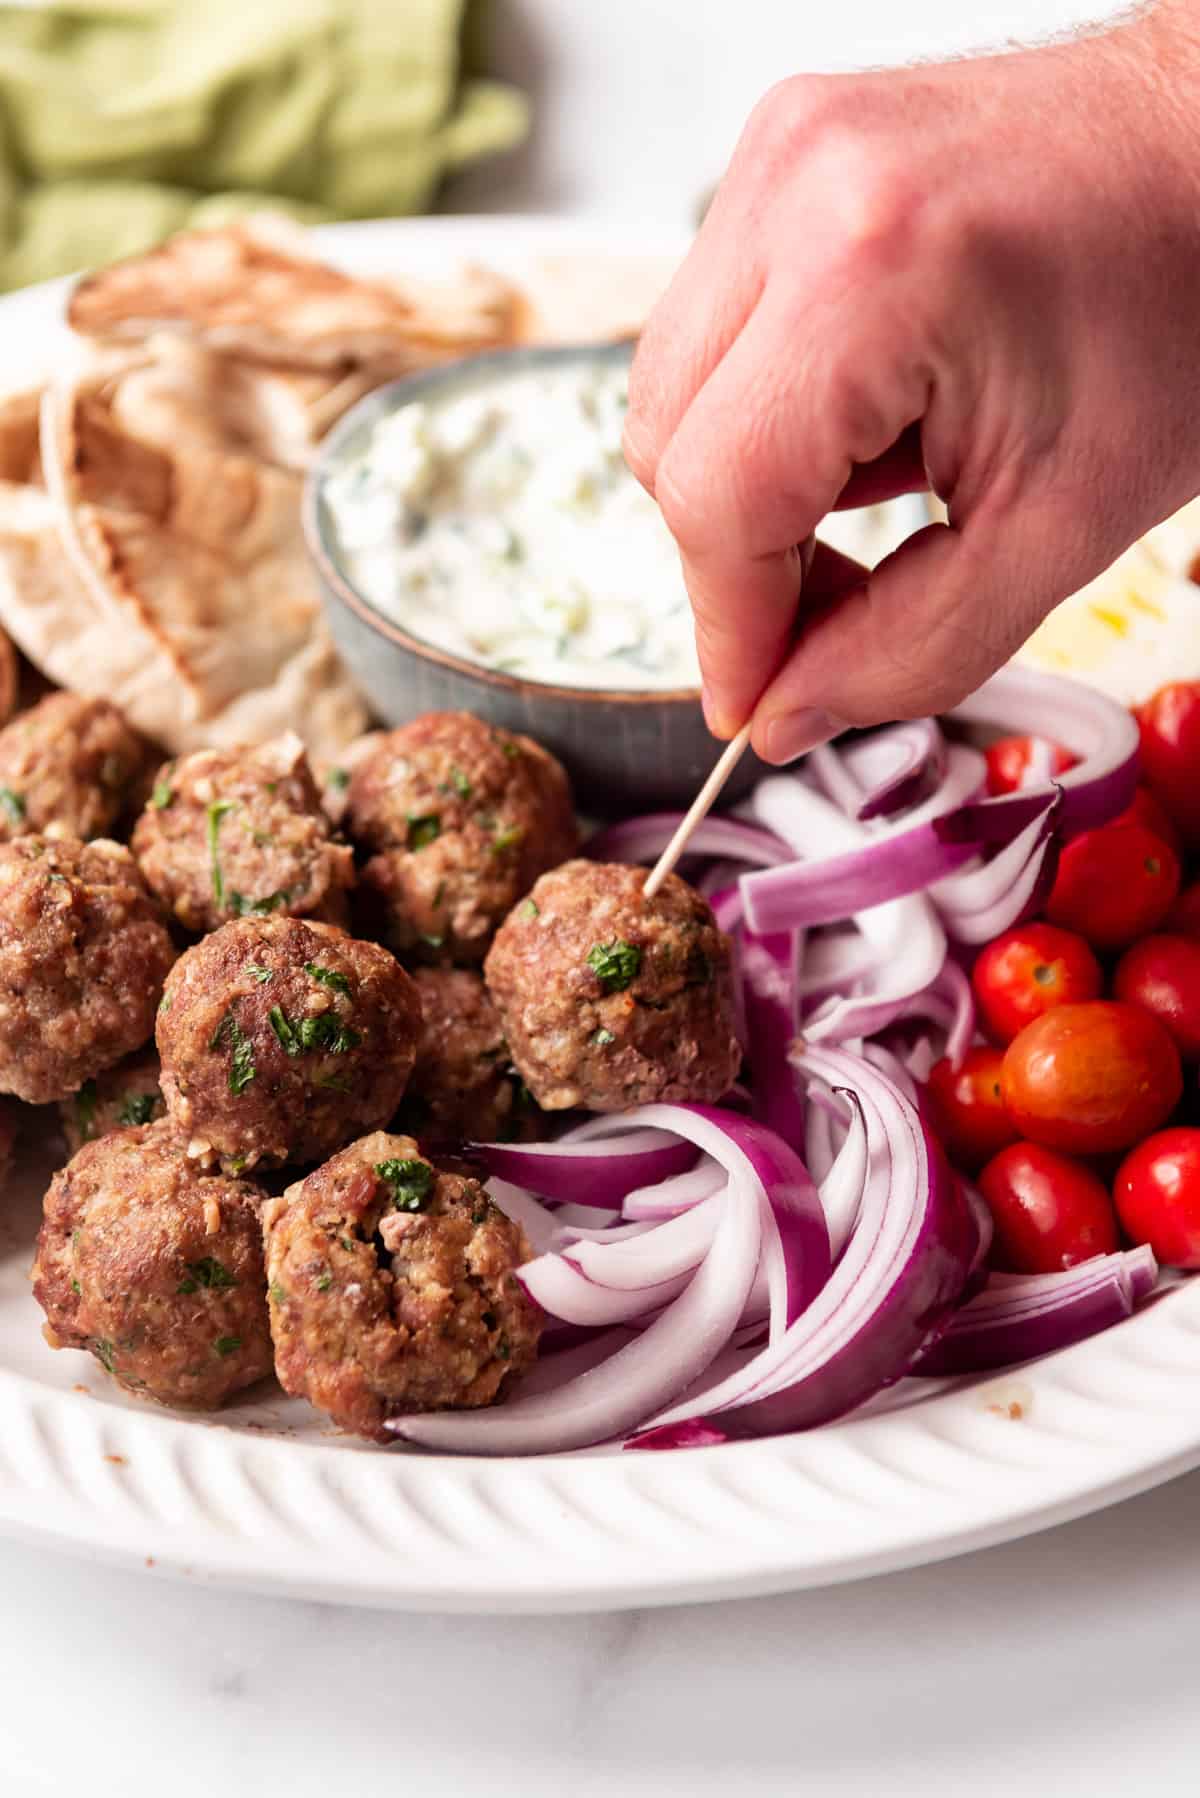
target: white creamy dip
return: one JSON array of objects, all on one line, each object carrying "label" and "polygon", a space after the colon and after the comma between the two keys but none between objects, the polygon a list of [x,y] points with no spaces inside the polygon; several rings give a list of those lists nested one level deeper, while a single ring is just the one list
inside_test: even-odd
[{"label": "white creamy dip", "polygon": [[[621,455],[621,431],[627,400],[627,368],[581,358],[498,379],[427,404],[415,401],[380,419],[359,449],[326,477],[324,492],[348,576],[374,608],[426,642],[465,659],[537,681],[596,689],[670,689],[695,687],[699,680],[691,616],[676,547],[657,506],[634,479]],[[866,536],[878,559],[882,507],[843,516],[839,536],[848,549]]]},{"label": "white creamy dip", "polygon": [[594,688],[687,688],[699,683],[691,618],[675,545],[654,502],[629,473],[620,448],[627,384],[626,369],[580,360],[543,371],[521,373],[431,404],[413,402],[379,421],[359,454],[329,475],[324,489],[348,573],[371,604],[420,638],[451,653],[534,680]]}]

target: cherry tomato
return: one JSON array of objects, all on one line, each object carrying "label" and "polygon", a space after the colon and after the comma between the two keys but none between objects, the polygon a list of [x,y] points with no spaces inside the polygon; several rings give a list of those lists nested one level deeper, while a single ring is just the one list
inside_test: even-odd
[{"label": "cherry tomato", "polygon": [[1126,1149],[1164,1123],[1182,1095],[1182,1076],[1178,1052],[1168,1030],[1151,1014],[1127,1003],[1100,1000],[1056,1007],[1026,1027],[1005,1051],[1002,1077],[1005,1102],[1019,1133],[1045,1146],[1079,1154],[1101,1154]]},{"label": "cherry tomato", "polygon": [[1016,1140],[1017,1134],[1005,1108],[1001,1084],[1002,1054],[998,1049],[982,1046],[969,1048],[958,1071],[947,1058],[940,1061],[932,1068],[926,1088],[931,1122],[953,1163],[973,1172],[1003,1147]]},{"label": "cherry tomato", "polygon": [[977,1184],[993,1216],[995,1231],[990,1259],[995,1267],[1007,1272],[1031,1274],[1062,1271],[1094,1256],[1115,1251],[1119,1247],[1116,1215],[1105,1184],[1091,1169],[1065,1155],[1030,1142],[1018,1142],[998,1153],[982,1171]]},{"label": "cherry tomato", "polygon": [[1049,924],[1035,923],[1011,928],[982,950],[972,972],[972,985],[983,1024],[993,1039],[1006,1045],[1027,1025],[1055,1005],[1098,999],[1103,987],[1103,973],[1090,946],[1081,936]]},{"label": "cherry tomato", "polygon": [[1146,937],[1125,952],[1115,971],[1113,990],[1117,999],[1139,1006],[1159,1019],[1171,1034],[1184,1061],[1200,1061],[1200,942],[1183,935],[1159,934]]},{"label": "cherry tomato", "polygon": [[1141,763],[1143,778],[1171,816],[1189,846],[1200,847],[1200,682],[1183,681],[1165,684],[1137,713],[1141,736]]},{"label": "cherry tomato", "polygon": [[1040,762],[1045,749],[1049,749],[1049,773],[1056,774],[1063,772],[1076,764],[1078,758],[1061,745],[1026,736],[1013,736],[999,739],[986,748],[985,754],[987,765],[987,789],[989,794],[996,796],[1020,790],[1036,750]]},{"label": "cherry tomato", "polygon": [[1182,890],[1164,921],[1165,928],[1172,933],[1200,938],[1200,880]]},{"label": "cherry tomato", "polygon": [[1168,844],[1139,823],[1111,823],[1077,836],[1061,852],[1057,874],[1045,909],[1048,920],[1083,936],[1093,947],[1103,950],[1121,949],[1161,924],[1178,894],[1180,879],[1180,861]]},{"label": "cherry tomato", "polygon": [[1114,1186],[1114,1198],[1122,1226],[1134,1243],[1148,1243],[1159,1262],[1183,1268],[1200,1269],[1200,1129],[1180,1127],[1156,1133],[1134,1148],[1119,1167]]},{"label": "cherry tomato", "polygon": [[1182,858],[1184,846],[1179,830],[1165,808],[1146,785],[1140,783],[1129,806],[1112,823],[1140,823],[1168,844],[1178,857]]}]

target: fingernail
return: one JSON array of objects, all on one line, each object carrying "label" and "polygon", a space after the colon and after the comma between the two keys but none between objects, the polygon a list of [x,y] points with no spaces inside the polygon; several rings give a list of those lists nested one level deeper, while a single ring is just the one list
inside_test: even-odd
[{"label": "fingernail", "polygon": [[703,712],[709,731],[715,736],[719,737],[728,734],[723,729],[723,719],[717,700],[707,683],[702,686],[701,696]]},{"label": "fingernail", "polygon": [[622,450],[626,463],[639,482],[653,492],[652,445],[648,435],[637,419],[627,415],[622,432]]},{"label": "fingernail", "polygon": [[765,759],[776,765],[788,763],[818,745],[827,742],[847,728],[846,724],[827,712],[817,709],[805,709],[773,719],[767,726],[764,741]]}]

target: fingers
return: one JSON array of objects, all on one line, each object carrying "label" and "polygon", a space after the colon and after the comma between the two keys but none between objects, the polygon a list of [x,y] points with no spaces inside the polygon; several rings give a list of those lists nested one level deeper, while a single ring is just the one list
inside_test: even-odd
[{"label": "fingers", "polygon": [[834,509],[841,510],[877,504],[900,496],[929,490],[931,484],[924,460],[920,426],[914,423],[883,455],[868,463],[854,467]]},{"label": "fingers", "polygon": [[754,257],[739,246],[738,234],[729,227],[730,196],[726,185],[716,196],[695,243],[653,311],[641,335],[629,378],[629,404],[623,436],[624,456],[633,473],[651,494],[655,491],[658,462],[692,400],[719,363],[753,311],[763,288],[763,275]]},{"label": "fingers", "polygon": [[795,647],[756,709],[753,743],[758,753],[774,763],[789,761],[812,745],[814,713],[820,713],[830,727],[824,733],[944,710],[964,697],[1008,658],[1058,597],[1078,581],[1051,557],[1037,557],[1026,535],[981,517],[968,522],[962,532],[937,524],[915,534],[865,580],[845,590],[806,622]]},{"label": "fingers", "polygon": [[874,363],[875,392],[844,376],[793,303],[767,291],[740,334],[689,406],[657,466],[656,495],[679,546],[693,611],[709,721],[718,735],[731,736],[742,725],[782,660],[792,633],[802,590],[794,546],[804,541],[839,498],[856,462],[871,462],[892,444],[924,405],[924,387],[906,381],[885,355]]}]

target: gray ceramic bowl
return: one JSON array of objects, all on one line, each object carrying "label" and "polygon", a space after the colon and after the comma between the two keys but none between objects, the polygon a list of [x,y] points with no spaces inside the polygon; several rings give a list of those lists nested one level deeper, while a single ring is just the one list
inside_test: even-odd
[{"label": "gray ceramic bowl", "polygon": [[[332,632],[345,662],[381,720],[393,726],[429,710],[463,710],[535,738],[556,753],[569,770],[581,802],[594,812],[613,813],[687,805],[720,753],[704,723],[697,690],[601,691],[542,683],[484,667],[426,643],[377,611],[356,587],[345,568],[323,487],[331,471],[359,449],[379,419],[409,402],[474,387],[512,373],[580,360],[628,361],[632,346],[623,343],[605,346],[529,348],[488,353],[390,383],[369,394],[348,412],[324,443],[307,483],[304,504],[304,533],[320,579]],[[763,770],[749,755],[737,771],[730,797],[746,790]]]}]

